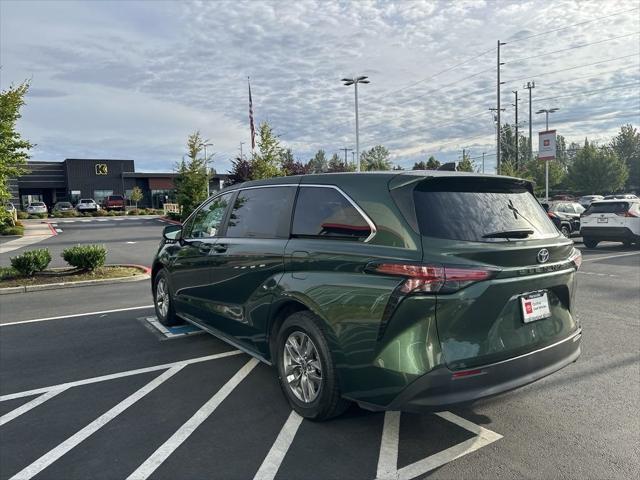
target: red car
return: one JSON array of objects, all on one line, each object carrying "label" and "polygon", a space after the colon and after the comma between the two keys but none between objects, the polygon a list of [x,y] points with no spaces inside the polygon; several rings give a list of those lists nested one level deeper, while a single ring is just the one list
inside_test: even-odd
[{"label": "red car", "polygon": [[115,210],[120,210],[125,211],[125,198],[121,195],[108,195],[104,200],[102,206],[106,211]]}]

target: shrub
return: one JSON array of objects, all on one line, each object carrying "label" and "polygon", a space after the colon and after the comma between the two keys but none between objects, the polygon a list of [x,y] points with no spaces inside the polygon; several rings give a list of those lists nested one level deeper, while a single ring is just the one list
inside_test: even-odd
[{"label": "shrub", "polygon": [[11,279],[15,277],[19,276],[19,273],[12,267],[0,267],[0,280]]},{"label": "shrub", "polygon": [[103,266],[106,260],[107,252],[106,247],[99,245],[78,245],[65,249],[61,254],[63,259],[69,264],[77,268],[90,271]]},{"label": "shrub", "polygon": [[5,225],[1,227],[0,228],[0,235],[20,235],[20,236],[24,235],[24,227],[21,225],[9,226],[11,225]]},{"label": "shrub", "polygon": [[27,251],[20,255],[10,258],[11,266],[22,275],[27,276],[32,276],[37,272],[45,270],[51,261],[51,256],[48,249],[34,249],[36,250]]},{"label": "shrub", "polygon": [[39,213],[35,214],[29,214],[27,218],[30,219],[44,219],[48,218],[48,214],[42,213]]},{"label": "shrub", "polygon": [[70,210],[72,211],[67,211],[61,212],[57,211],[52,213],[52,216],[58,218],[68,218],[77,217],[78,213],[76,211]]},{"label": "shrub", "polygon": [[168,212],[166,216],[168,218],[172,220],[179,221],[181,220],[181,215],[178,213],[172,212]]},{"label": "shrub", "polygon": [[29,214],[23,211],[18,211],[17,214],[17,218],[20,219],[25,219],[29,218]]}]

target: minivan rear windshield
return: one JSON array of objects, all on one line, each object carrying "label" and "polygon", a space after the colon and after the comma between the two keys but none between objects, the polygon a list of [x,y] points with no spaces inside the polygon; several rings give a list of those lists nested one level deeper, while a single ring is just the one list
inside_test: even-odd
[{"label": "minivan rear windshield", "polygon": [[610,213],[617,213],[626,212],[629,208],[629,202],[599,202],[597,203],[592,203],[589,207],[585,213],[585,215],[591,214]]},{"label": "minivan rear windshield", "polygon": [[463,179],[440,179],[421,182],[414,190],[414,199],[419,227],[422,235],[453,240],[492,242],[513,240],[551,238],[557,236],[557,230],[533,195],[523,186],[514,182],[485,180],[471,177]]}]

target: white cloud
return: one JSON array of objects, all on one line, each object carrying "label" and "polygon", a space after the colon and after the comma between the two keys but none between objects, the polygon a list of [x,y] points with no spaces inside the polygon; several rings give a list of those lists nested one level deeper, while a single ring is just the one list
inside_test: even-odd
[{"label": "white cloud", "polygon": [[[638,10],[523,40],[538,33],[638,7],[635,1],[577,2],[569,0],[516,2],[424,0],[333,2],[323,0],[286,2],[256,1],[198,2],[1,2],[0,43],[2,86],[33,76],[33,88],[22,124],[26,137],[39,144],[36,159],[61,159],[67,156],[102,156],[135,158],[139,169],[166,169],[180,156],[187,134],[198,128],[215,143],[219,169],[224,169],[240,141],[248,142],[246,76],[251,75],[256,120],[268,120],[298,157],[306,159],[319,147],[330,153],[354,144],[353,91],[340,85],[339,78],[354,74],[368,74],[373,82],[360,90],[362,148],[382,142],[389,146],[397,162],[406,165],[431,153],[446,159],[458,157],[462,148],[471,148],[474,155],[493,151],[494,128],[487,109],[495,103],[495,47],[498,38],[509,42],[503,49],[503,101],[505,121],[513,122],[513,89],[521,90],[521,120],[526,118],[526,91],[521,87],[528,79],[536,81],[534,99],[546,98],[561,110],[552,117],[555,127],[570,140],[611,136],[622,122],[639,121]],[[513,61],[627,34],[631,36],[517,62]],[[593,96],[580,94],[593,89],[604,89]],[[629,88],[603,90],[622,84],[633,84]],[[462,63],[482,52],[486,54]]]}]

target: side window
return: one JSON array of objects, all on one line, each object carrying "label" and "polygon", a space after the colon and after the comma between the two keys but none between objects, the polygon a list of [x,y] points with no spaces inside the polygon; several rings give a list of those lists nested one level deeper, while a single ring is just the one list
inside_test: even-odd
[{"label": "side window", "polygon": [[307,187],[301,186],[298,196],[293,222],[292,235],[302,237],[328,237],[337,239],[364,240],[372,233],[371,228],[365,219],[347,198],[335,189],[323,187]]},{"label": "side window", "polygon": [[186,226],[183,235],[184,238],[208,238],[217,236],[224,218],[224,215],[232,195],[232,193],[227,193],[214,199],[199,209]]},{"label": "side window", "polygon": [[230,215],[226,233],[226,237],[233,238],[288,238],[290,225],[291,213],[296,187],[292,186],[285,186],[281,187],[269,187],[248,189],[240,191],[235,201]]}]

